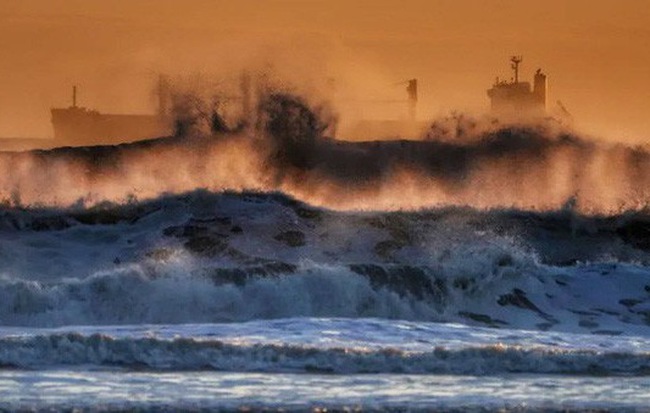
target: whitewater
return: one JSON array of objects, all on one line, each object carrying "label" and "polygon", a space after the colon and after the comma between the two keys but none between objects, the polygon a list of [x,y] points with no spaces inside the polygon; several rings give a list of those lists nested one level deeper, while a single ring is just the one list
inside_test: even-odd
[{"label": "whitewater", "polygon": [[436,126],[427,140],[354,143],[325,138],[317,117],[300,100],[282,95],[266,105],[262,125],[243,131],[214,131],[113,146],[0,154],[2,205],[0,209],[0,411],[177,411],[311,411],[650,411],[650,226],[645,178],[650,156],[644,149],[597,143],[548,124],[534,126],[474,125],[450,138]]}]

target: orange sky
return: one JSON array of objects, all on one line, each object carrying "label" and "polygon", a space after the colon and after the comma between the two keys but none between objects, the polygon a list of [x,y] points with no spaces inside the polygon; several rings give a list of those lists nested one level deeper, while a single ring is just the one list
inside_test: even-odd
[{"label": "orange sky", "polygon": [[416,76],[421,82],[419,117],[442,115],[453,109],[486,111],[489,103],[485,92],[496,76],[509,77],[508,57],[512,54],[523,54],[522,77],[529,80],[538,66],[549,75],[550,103],[560,98],[576,119],[579,128],[603,138],[650,144],[650,3],[646,0],[603,1],[593,0],[478,0],[374,1],[305,0],[301,1],[111,0],[0,0],[0,136],[52,136],[48,108],[69,105],[70,85],[79,83],[81,104],[106,112],[150,112],[155,109],[151,89],[158,73],[186,74],[233,70],[243,66],[271,62],[280,71],[302,78],[335,77],[343,89],[354,95],[381,89],[380,95],[393,93],[391,84]]}]

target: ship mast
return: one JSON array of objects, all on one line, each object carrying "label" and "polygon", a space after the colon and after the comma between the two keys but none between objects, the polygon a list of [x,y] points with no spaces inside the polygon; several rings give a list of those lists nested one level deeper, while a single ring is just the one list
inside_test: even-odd
[{"label": "ship mast", "polygon": [[522,56],[512,56],[511,58],[511,62],[512,62],[511,66],[514,72],[514,84],[518,83],[518,74],[519,64],[523,61]]}]

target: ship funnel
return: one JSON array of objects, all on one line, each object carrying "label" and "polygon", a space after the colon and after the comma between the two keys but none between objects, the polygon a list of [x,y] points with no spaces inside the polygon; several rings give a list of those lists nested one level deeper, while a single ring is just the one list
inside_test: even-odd
[{"label": "ship funnel", "polygon": [[533,93],[542,109],[546,110],[547,90],[547,78],[545,74],[540,70],[542,69],[537,69],[534,78]]},{"label": "ship funnel", "polygon": [[406,90],[408,94],[409,108],[409,115],[411,120],[415,120],[416,116],[418,96],[418,83],[417,79],[410,79],[407,86]]}]

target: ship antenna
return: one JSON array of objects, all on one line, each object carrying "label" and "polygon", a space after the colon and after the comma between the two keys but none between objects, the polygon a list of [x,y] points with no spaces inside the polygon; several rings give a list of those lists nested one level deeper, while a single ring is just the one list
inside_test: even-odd
[{"label": "ship antenna", "polygon": [[76,108],[77,106],[77,85],[73,86],[72,97],[73,108]]},{"label": "ship antenna", "polygon": [[512,64],[511,66],[514,71],[514,75],[515,75],[514,79],[514,83],[518,83],[518,76],[519,64],[523,61],[522,56],[512,56],[511,59]]}]

